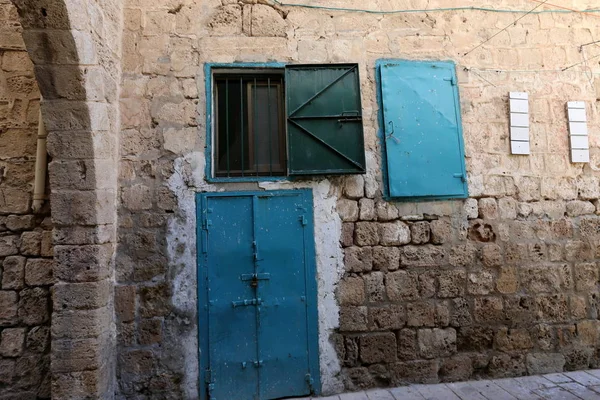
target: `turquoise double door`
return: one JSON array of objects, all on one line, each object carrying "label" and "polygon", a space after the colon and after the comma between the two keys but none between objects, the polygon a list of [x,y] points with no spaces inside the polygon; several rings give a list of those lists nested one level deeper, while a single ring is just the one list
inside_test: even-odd
[{"label": "turquoise double door", "polygon": [[263,400],[308,395],[319,392],[319,374],[314,239],[313,233],[312,194],[310,190],[290,190],[286,191],[220,193],[198,194],[197,203],[199,256],[199,322],[201,373],[201,399],[222,400]]}]

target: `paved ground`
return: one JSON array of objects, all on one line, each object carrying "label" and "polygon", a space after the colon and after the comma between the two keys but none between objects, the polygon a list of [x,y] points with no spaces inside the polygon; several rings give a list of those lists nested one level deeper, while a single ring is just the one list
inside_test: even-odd
[{"label": "paved ground", "polygon": [[426,385],[413,385],[389,389],[382,389],[365,391],[318,398],[320,400],[517,400],[539,399],[574,400],[600,400],[600,370],[558,373],[538,376],[492,380],[473,381],[457,383]]}]

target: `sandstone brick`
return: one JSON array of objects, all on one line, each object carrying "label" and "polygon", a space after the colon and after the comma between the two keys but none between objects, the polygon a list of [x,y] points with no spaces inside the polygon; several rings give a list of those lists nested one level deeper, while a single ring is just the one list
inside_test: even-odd
[{"label": "sandstone brick", "polygon": [[469,222],[468,235],[468,239],[473,241],[482,242],[494,242],[496,239],[496,234],[492,225],[486,223],[481,220],[473,220]]},{"label": "sandstone brick", "polygon": [[404,223],[400,221],[395,221],[397,222],[379,224],[379,234],[380,240],[382,245],[387,246],[394,246],[403,245],[409,243],[411,239],[410,230],[408,226]]},{"label": "sandstone brick", "polygon": [[397,336],[398,358],[401,360],[411,360],[416,359],[418,355],[417,334],[415,330],[411,329],[403,329],[397,332]]},{"label": "sandstone brick", "polygon": [[375,204],[373,200],[367,198],[363,198],[359,200],[359,216],[360,220],[365,221],[372,221],[376,219]]},{"label": "sandstone brick", "polygon": [[15,370],[15,360],[9,359],[0,359],[0,382],[7,385],[11,383],[13,379]]},{"label": "sandstone brick", "polygon": [[78,339],[93,337],[97,337],[106,330],[106,326],[109,326],[112,320],[113,311],[107,307],[103,307],[95,310],[87,310],[63,311],[55,310],[52,315],[52,325],[51,330],[52,340],[65,338]]},{"label": "sandstone brick", "polygon": [[368,316],[369,314],[369,329],[374,331],[379,330],[396,330],[404,327],[406,320],[406,315],[404,307],[400,305],[387,305],[383,306],[369,307]]},{"label": "sandstone brick", "polygon": [[346,197],[352,199],[359,199],[364,197],[364,179],[362,175],[353,175],[346,178],[344,183],[343,192]]},{"label": "sandstone brick", "polygon": [[381,362],[391,362],[396,361],[396,354],[397,350],[396,345],[396,336],[392,333],[388,332],[386,333],[379,333],[362,336],[360,338],[360,358],[362,362],[369,364]]},{"label": "sandstone brick", "polygon": [[169,313],[171,306],[170,304],[171,300],[171,290],[169,285],[165,283],[161,283],[153,286],[146,286],[139,289],[139,302],[140,300],[139,311],[140,315],[147,318],[163,316]]},{"label": "sandstone brick", "polygon": [[8,230],[15,231],[21,231],[31,229],[33,229],[35,225],[35,215],[9,215],[6,219],[6,226]]},{"label": "sandstone brick", "polygon": [[0,355],[7,357],[16,357],[21,355],[23,351],[23,347],[25,338],[25,328],[7,328],[2,331],[0,339]]},{"label": "sandstone brick", "polygon": [[431,242],[434,244],[443,244],[448,242],[452,240],[452,228],[449,222],[444,220],[435,220],[430,222],[431,234]]},{"label": "sandstone brick", "polygon": [[363,306],[353,307],[340,307],[339,326],[340,331],[345,332],[360,331],[364,331],[368,330],[368,317],[368,311],[367,307]]},{"label": "sandstone brick", "polygon": [[75,282],[96,281],[105,279],[109,276],[112,260],[112,256],[114,249],[112,244],[106,244],[102,245],[84,245],[78,246],[62,245],[58,245],[54,247],[56,264],[54,270],[56,279],[71,282]]},{"label": "sandstone brick", "polygon": [[368,301],[372,303],[377,302],[381,302],[385,300],[385,294],[384,275],[382,272],[376,271],[377,272],[372,272],[363,276],[366,288],[367,297]]},{"label": "sandstone brick", "polygon": [[413,244],[424,244],[429,242],[430,238],[430,223],[425,221],[419,221],[421,222],[416,222],[410,225],[411,238]]},{"label": "sandstone brick", "polygon": [[151,192],[150,188],[144,185],[139,184],[129,187],[123,188],[121,198],[124,206],[128,209],[133,211],[140,210],[150,209],[152,205],[152,199]]},{"label": "sandstone brick", "polygon": [[54,305],[54,309],[68,310],[81,309],[96,309],[107,305],[110,300],[112,288],[112,284],[107,280],[98,282],[80,283],[58,283],[53,286],[54,294],[53,299]]},{"label": "sandstone brick", "polygon": [[378,245],[380,240],[379,233],[379,227],[377,223],[371,222],[357,222],[355,225],[355,243],[360,246],[371,246]]},{"label": "sandstone brick", "polygon": [[48,321],[50,317],[50,296],[48,290],[39,287],[22,290],[19,295],[18,314],[21,321],[25,324],[31,326],[36,325],[40,325]]},{"label": "sandstone brick", "polygon": [[421,298],[429,298],[433,297],[436,293],[438,284],[438,280],[437,278],[438,274],[434,271],[427,271],[418,273],[419,289],[419,294]]},{"label": "sandstone brick", "polygon": [[145,319],[140,321],[138,325],[138,340],[141,345],[151,345],[162,341],[162,319]]},{"label": "sandstone brick", "polygon": [[365,283],[361,277],[346,277],[339,282],[338,287],[336,291],[339,305],[343,306],[348,305],[360,305],[364,303],[366,298],[365,293]]},{"label": "sandstone brick", "polygon": [[495,198],[483,198],[479,199],[478,206],[478,217],[482,219],[498,219],[498,205]]},{"label": "sandstone brick", "polygon": [[509,197],[505,197],[498,200],[498,207],[499,217],[502,219],[506,219],[511,220],[516,219],[517,215],[517,201]]},{"label": "sandstone brick", "polygon": [[38,326],[32,328],[27,334],[25,345],[27,350],[36,353],[45,353],[49,346],[50,342],[50,329],[46,326]]},{"label": "sandstone brick", "polygon": [[483,326],[475,326],[471,327],[460,327],[457,332],[457,349],[462,352],[467,351],[483,352],[492,348],[494,335],[494,331],[492,328]]},{"label": "sandstone brick", "polygon": [[415,300],[419,298],[418,274],[401,270],[386,274],[385,279],[385,284],[387,296],[391,301],[398,301]]},{"label": "sandstone brick", "polygon": [[344,250],[344,264],[347,272],[367,272],[372,270],[373,266],[373,253],[371,247],[349,247]]},{"label": "sandstone brick", "polygon": [[540,295],[536,298],[537,314],[537,318],[542,322],[567,322],[569,312],[568,301],[565,295],[561,294],[555,294],[553,295]]},{"label": "sandstone brick", "polygon": [[470,307],[469,302],[464,298],[454,298],[451,302],[452,306],[451,309],[449,325],[456,327],[464,327],[472,325],[472,319]]},{"label": "sandstone brick", "polygon": [[578,191],[579,198],[583,200],[592,200],[600,198],[600,179],[595,176],[581,176],[577,178],[576,184]]},{"label": "sandstone brick", "polygon": [[16,324],[17,320],[18,302],[18,297],[17,292],[13,291],[0,291],[0,326],[8,326]]},{"label": "sandstone brick", "polygon": [[435,303],[432,301],[415,301],[417,302],[408,303],[406,307],[407,311],[407,326],[416,327],[433,327],[435,324],[435,318],[436,314]]},{"label": "sandstone brick", "polygon": [[497,267],[503,264],[503,258],[501,249],[499,245],[495,244],[487,244],[482,247],[481,251],[481,255],[482,263],[487,267]]},{"label": "sandstone brick", "polygon": [[392,204],[382,201],[378,201],[376,204],[376,211],[377,217],[379,221],[389,221],[397,219],[399,215],[398,209]]},{"label": "sandstone brick", "polygon": [[527,372],[532,375],[541,374],[545,374],[557,372],[562,372],[565,364],[565,357],[559,353],[529,353],[526,357]]},{"label": "sandstone brick", "polygon": [[439,272],[438,280],[439,284],[438,296],[442,298],[446,298],[462,296],[465,292],[466,282],[466,271],[462,269],[452,269],[450,270],[445,270]]},{"label": "sandstone brick", "polygon": [[594,347],[597,342],[600,336],[600,322],[596,320],[588,320],[576,323],[577,330],[577,334],[578,338],[583,345]]},{"label": "sandstone brick", "polygon": [[408,267],[434,267],[446,264],[446,254],[445,249],[432,245],[417,246],[410,245],[400,248],[400,265]]},{"label": "sandstone brick", "polygon": [[449,263],[452,265],[457,267],[462,266],[469,266],[473,264],[475,258],[476,250],[474,246],[470,244],[463,245],[456,245],[452,247],[449,256]]},{"label": "sandstone brick", "polygon": [[565,368],[567,371],[580,370],[589,368],[591,360],[595,352],[593,348],[582,347],[580,348],[569,348],[564,351],[565,361]]},{"label": "sandstone brick", "polygon": [[417,333],[419,350],[421,356],[425,358],[434,358],[450,356],[456,352],[456,331],[452,328],[441,329],[437,328],[433,329],[419,329]]},{"label": "sandstone brick", "polygon": [[541,195],[541,183],[540,178],[534,177],[520,177],[517,187],[517,194],[520,201],[530,201],[539,200]]},{"label": "sandstone brick", "polygon": [[354,222],[358,220],[359,216],[359,211],[358,204],[356,201],[345,199],[340,199],[337,203],[337,210],[343,222]]},{"label": "sandstone brick", "polygon": [[548,292],[552,293],[570,289],[573,285],[573,280],[570,267],[566,264],[560,265],[555,265],[549,264],[547,265],[536,265],[523,267],[521,271],[521,282],[523,286],[533,293],[537,293]]},{"label": "sandstone brick", "polygon": [[392,247],[376,246],[372,248],[373,262],[373,269],[377,270],[388,271],[394,271],[399,268],[400,258],[400,250],[396,247]]},{"label": "sandstone brick", "polygon": [[478,208],[478,204],[477,199],[470,198],[465,200],[464,207],[464,211],[468,219],[474,219],[478,218],[479,211]]},{"label": "sandstone brick", "polygon": [[515,376],[520,376],[526,374],[525,360],[525,356],[518,354],[516,355],[502,354],[492,356],[487,368],[489,376],[493,378],[505,378]]},{"label": "sandstone brick", "polygon": [[51,259],[28,259],[25,268],[25,281],[27,285],[32,286],[45,286],[54,284],[53,271],[54,261]]},{"label": "sandstone brick", "polygon": [[530,243],[529,245],[528,243],[529,259],[533,262],[542,262],[546,260],[547,256],[547,249],[545,244],[543,243]]},{"label": "sandstone brick", "polygon": [[125,322],[131,321],[135,318],[136,302],[136,288],[133,286],[116,286],[114,290],[115,290],[115,313],[119,320]]},{"label": "sandstone brick", "polygon": [[[31,194],[20,189],[12,188],[0,188],[0,209],[2,213],[7,213],[22,214],[26,213],[30,210],[31,198]],[[0,240],[0,253],[2,250],[2,243]]]},{"label": "sandstone brick", "polygon": [[363,389],[374,386],[374,380],[370,373],[369,369],[365,367],[356,367],[354,368],[350,368],[346,370],[344,375],[345,383],[348,388],[352,390],[358,390]]},{"label": "sandstone brick", "polygon": [[596,209],[594,205],[588,201],[584,201],[574,200],[566,203],[566,211],[568,216],[574,217],[589,214],[594,214]]},{"label": "sandstone brick", "polygon": [[474,314],[475,320],[481,323],[501,323],[505,322],[505,312],[502,300],[502,298],[494,296],[490,296],[486,297],[478,297],[474,299]]},{"label": "sandstone brick", "polygon": [[501,267],[498,273],[498,276],[496,280],[496,288],[500,293],[504,294],[515,293],[518,289],[519,285],[518,280],[516,269],[513,267]]},{"label": "sandstone brick", "polygon": [[578,320],[588,318],[589,310],[585,297],[580,295],[570,295],[570,310],[572,318]]},{"label": "sandstone brick", "polygon": [[467,282],[468,284],[467,286],[469,294],[476,295],[486,295],[492,293],[494,289],[494,278],[493,274],[489,271],[483,270],[482,270],[469,273]]},{"label": "sandstone brick", "polygon": [[398,385],[402,385],[412,383],[438,383],[438,374],[439,366],[437,361],[433,360],[416,360],[414,361],[400,362],[394,363],[390,365],[392,380],[393,384]]},{"label": "sandstone brick", "polygon": [[18,254],[19,251],[18,248],[19,237],[15,235],[8,236],[4,236],[0,237],[0,257],[4,257]]},{"label": "sandstone brick", "polygon": [[575,287],[577,291],[585,292],[589,292],[594,290],[597,286],[599,279],[599,273],[597,265],[594,263],[576,263],[574,266],[574,271]]},{"label": "sandstone brick", "polygon": [[533,342],[527,329],[514,329],[502,328],[496,333],[494,341],[496,349],[506,352],[527,350],[533,347]]},{"label": "sandstone brick", "polygon": [[455,356],[445,359],[442,362],[439,373],[440,379],[443,382],[465,381],[472,377],[473,371],[473,363],[470,357],[466,355],[455,355]]},{"label": "sandstone brick", "polygon": [[54,254],[53,249],[53,235],[52,231],[44,231],[42,234],[41,242],[40,255],[43,257],[53,257]]},{"label": "sandstone brick", "polygon": [[7,289],[19,289],[23,288],[24,284],[25,268],[26,258],[21,256],[10,256],[5,258],[3,263],[2,282],[1,288],[6,290]]}]

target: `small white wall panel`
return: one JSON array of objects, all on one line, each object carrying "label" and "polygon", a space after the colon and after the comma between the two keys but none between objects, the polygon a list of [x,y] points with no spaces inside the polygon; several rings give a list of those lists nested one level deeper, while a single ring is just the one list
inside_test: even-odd
[{"label": "small white wall panel", "polygon": [[585,163],[589,162],[589,142],[585,102],[579,101],[572,101],[567,103],[567,111],[569,122],[570,143],[571,149],[571,161],[574,163]]},{"label": "small white wall panel", "polygon": [[510,128],[511,150],[511,154],[526,155],[530,154],[529,129],[529,109],[528,94],[524,92],[509,92],[510,118]]}]

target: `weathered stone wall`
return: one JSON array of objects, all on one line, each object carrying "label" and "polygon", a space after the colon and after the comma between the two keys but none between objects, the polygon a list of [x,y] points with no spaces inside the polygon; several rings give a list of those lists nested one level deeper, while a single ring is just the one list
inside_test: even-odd
[{"label": "weathered stone wall", "polygon": [[1,0],[0,5],[0,392],[3,398],[50,398],[50,365],[49,344],[52,274],[52,228],[49,216],[49,202],[45,205],[41,212],[34,215],[31,209],[32,204],[39,106],[39,91],[34,77],[33,66],[25,49],[15,7],[9,1]]},{"label": "weathered stone wall", "polygon": [[[198,390],[194,192],[200,191],[312,187],[315,194],[321,372],[325,392],[412,381],[427,382],[489,376],[504,376],[596,366],[598,274],[596,248],[598,220],[595,207],[600,194],[598,123],[590,123],[591,164],[570,164],[565,103],[571,100],[586,100],[590,121],[598,121],[598,66],[593,45],[580,47],[600,36],[596,17],[573,13],[530,14],[475,51],[464,54],[515,20],[520,14],[473,11],[435,11],[410,14],[367,14],[289,7],[272,7],[261,1],[128,1],[125,5],[121,104],[120,218],[116,302],[119,353],[118,392],[124,399],[150,393],[195,398]],[[206,119],[204,62],[264,62],[269,61],[297,63],[359,63],[368,173],[361,177],[318,178],[300,182],[208,185],[204,179]],[[382,198],[381,150],[378,136],[375,63],[380,58],[451,59],[457,62],[470,196],[469,200],[413,203],[385,202]],[[507,92],[528,91],[531,101],[531,156],[509,155]],[[421,1],[316,1],[311,4],[385,10],[457,6],[453,0]],[[526,0],[493,6],[526,10],[536,6]],[[592,1],[576,1],[573,8],[593,7]],[[479,6],[478,2],[465,0],[463,6]]]}]

